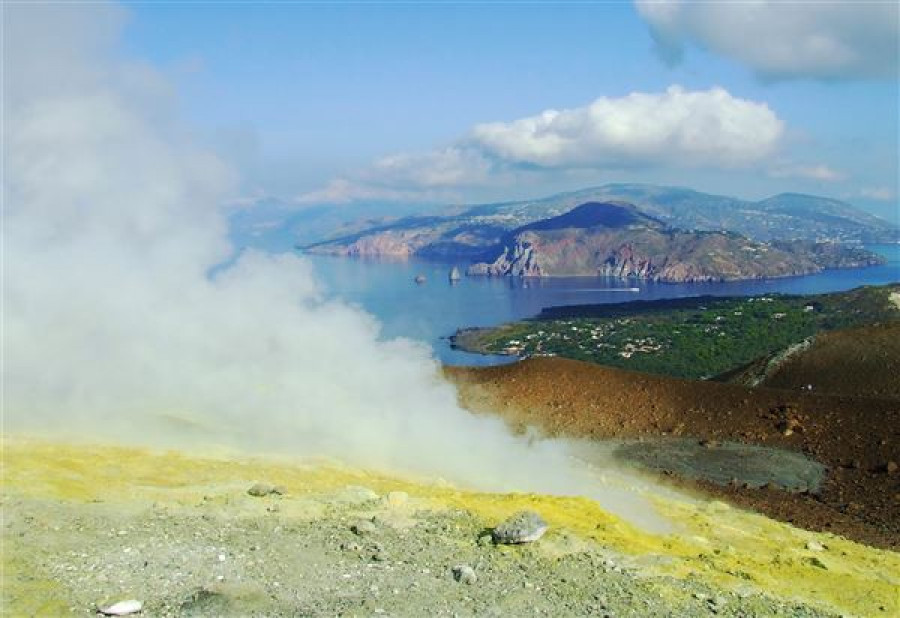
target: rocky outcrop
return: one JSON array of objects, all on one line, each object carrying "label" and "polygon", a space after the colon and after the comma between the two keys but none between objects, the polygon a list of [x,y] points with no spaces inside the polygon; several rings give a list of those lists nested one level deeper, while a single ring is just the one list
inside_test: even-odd
[{"label": "rocky outcrop", "polygon": [[643,230],[637,233],[625,234],[618,232],[582,232],[558,233],[551,237],[529,233],[504,247],[498,257],[491,262],[475,264],[467,270],[470,275],[539,277],[554,276],[602,276],[673,282],[701,282],[791,276],[818,272],[823,269],[810,258],[767,247],[747,247],[746,242],[726,239],[713,235],[703,238],[691,233],[662,234],[652,230]]},{"label": "rocky outcrop", "polygon": [[481,275],[494,276],[512,275],[521,276],[542,276],[543,274],[532,244],[527,241],[517,241],[513,245],[504,247],[503,252],[494,262],[474,264],[467,269],[467,275],[477,276]]}]

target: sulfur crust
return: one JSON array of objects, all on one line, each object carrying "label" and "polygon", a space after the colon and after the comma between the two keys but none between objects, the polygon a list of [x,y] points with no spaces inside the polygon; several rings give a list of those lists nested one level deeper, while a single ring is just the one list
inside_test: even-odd
[{"label": "sulfur crust", "polygon": [[[130,509],[146,508],[151,503],[187,508],[205,495],[245,490],[248,482],[262,479],[285,486],[291,497],[339,491],[349,485],[363,485],[378,492],[405,491],[436,509],[459,508],[479,516],[487,527],[521,509],[535,509],[550,525],[548,551],[562,535],[600,544],[630,556],[645,574],[695,578],[732,589],[758,590],[782,599],[794,599],[851,615],[900,615],[900,554],[872,548],[832,535],[812,533],[716,502],[702,502],[693,505],[655,497],[656,509],[676,523],[677,533],[662,535],[649,534],[602,510],[596,503],[588,499],[521,494],[497,494],[462,491],[444,483],[407,480],[346,467],[332,462],[309,462],[178,453],[117,446],[60,444],[6,435],[3,440],[3,495],[80,502],[100,500]],[[3,587],[8,591],[17,586],[20,599],[28,587],[52,593],[54,582],[35,580],[22,574],[24,548],[16,547],[16,539],[4,538]],[[811,539],[827,546],[828,551],[815,553],[805,549]],[[62,598],[59,606],[49,605],[31,609],[45,614],[64,607]],[[285,514],[292,514],[287,500]],[[814,557],[827,567],[816,566]],[[298,510],[296,516],[311,516]]]}]

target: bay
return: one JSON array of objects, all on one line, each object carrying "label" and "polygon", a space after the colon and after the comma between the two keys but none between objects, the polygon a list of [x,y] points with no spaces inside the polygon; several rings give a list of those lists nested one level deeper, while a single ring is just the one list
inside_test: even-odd
[{"label": "bay", "polygon": [[[414,259],[398,261],[307,255],[328,295],[358,305],[379,319],[383,326],[381,336],[385,338],[406,337],[423,341],[432,347],[437,358],[446,364],[469,365],[491,365],[514,361],[512,357],[478,355],[451,349],[446,338],[461,327],[490,326],[534,316],[548,306],[608,303],[705,295],[726,296],[743,296],[774,293],[811,294],[845,290],[864,285],[878,285],[900,281],[900,245],[873,245],[867,247],[887,257],[888,264],[865,268],[829,270],[808,276],[720,283],[659,283],[598,277],[545,278],[541,279],[466,277],[457,282],[450,282],[449,273],[454,265],[464,272],[467,263],[437,262]],[[414,279],[421,274],[426,280],[417,284]]]}]

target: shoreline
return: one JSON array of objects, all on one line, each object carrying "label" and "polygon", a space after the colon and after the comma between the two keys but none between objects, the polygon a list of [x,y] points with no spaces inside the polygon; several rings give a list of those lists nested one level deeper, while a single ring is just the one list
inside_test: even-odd
[{"label": "shoreline", "polygon": [[[558,356],[610,366],[684,378],[706,379],[725,374],[822,332],[900,319],[900,306],[892,300],[900,291],[900,282],[882,285],[864,285],[845,291],[814,294],[794,294],[772,293],[745,295],[702,295],[609,303],[551,306],[530,317],[489,327],[462,327],[446,338],[451,348],[472,354],[518,357]],[[715,344],[718,356],[705,363],[710,366],[705,374],[691,375],[691,365],[684,365],[692,354],[700,354],[708,344]],[[690,334],[702,325],[704,333]],[[709,342],[709,332],[720,337]]]}]

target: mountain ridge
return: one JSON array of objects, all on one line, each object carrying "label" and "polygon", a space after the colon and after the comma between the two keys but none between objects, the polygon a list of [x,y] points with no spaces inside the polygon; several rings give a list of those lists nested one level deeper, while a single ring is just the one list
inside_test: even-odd
[{"label": "mountain ridge", "polygon": [[358,228],[351,234],[331,236],[315,242],[297,245],[301,249],[312,252],[339,255],[367,255],[418,256],[430,258],[475,258],[501,242],[506,233],[524,225],[560,215],[585,202],[629,202],[642,213],[676,228],[687,230],[736,232],[756,241],[791,240],[843,242],[848,243],[900,241],[900,227],[838,200],[803,194],[783,193],[755,202],[726,196],[704,193],[687,188],[644,184],[617,183],[562,193],[538,199],[447,207],[444,215],[436,214],[408,216],[367,228]]},{"label": "mountain ridge", "polygon": [[471,266],[466,271],[469,276],[515,276],[538,277],[569,276],[602,276],[672,282],[699,282],[781,277],[815,273],[825,268],[862,266],[880,263],[876,257],[855,248],[799,241],[771,243],[754,242],[736,233],[679,230],[641,212],[635,206],[621,202],[589,202],[578,206],[567,213],[516,228],[488,253],[488,258]]}]

